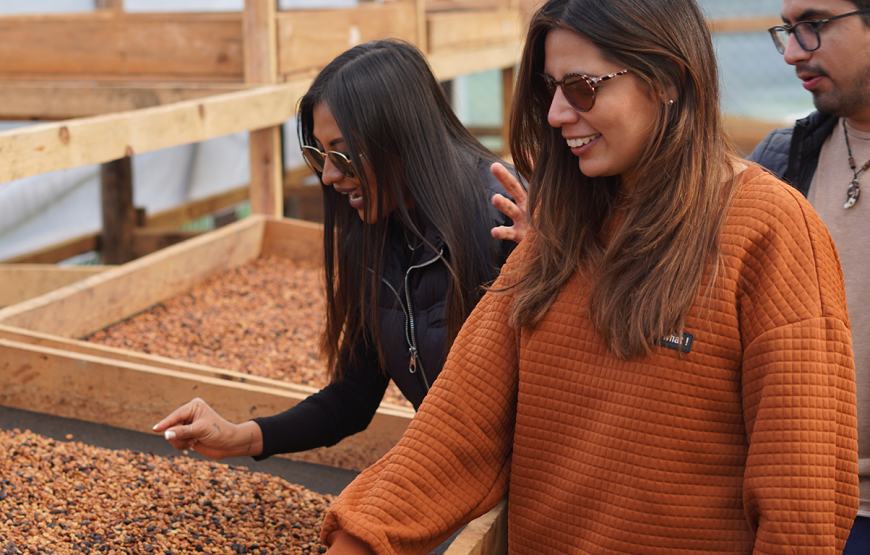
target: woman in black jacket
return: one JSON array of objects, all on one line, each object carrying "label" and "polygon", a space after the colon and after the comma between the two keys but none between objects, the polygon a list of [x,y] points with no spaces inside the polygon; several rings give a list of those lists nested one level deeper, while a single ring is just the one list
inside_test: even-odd
[{"label": "woman in black jacket", "polygon": [[[238,424],[228,423],[199,398],[183,406],[155,426],[178,449],[192,448],[212,459],[249,455],[259,458],[331,445],[366,428],[376,412],[391,378],[416,409],[439,373],[452,341],[482,294],[482,286],[492,281],[524,230],[524,192],[511,173],[461,125],[420,51],[405,42],[390,40],[360,44],[337,57],[318,76],[300,102],[297,120],[304,158],[320,176],[324,185],[324,260],[327,312],[320,348],[331,372],[329,386],[283,413]],[[517,200],[517,205],[506,198],[508,190]]]}]

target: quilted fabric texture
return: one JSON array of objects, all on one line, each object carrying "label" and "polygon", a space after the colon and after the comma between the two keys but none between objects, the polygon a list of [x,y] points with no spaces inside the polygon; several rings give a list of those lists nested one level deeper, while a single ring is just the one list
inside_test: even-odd
[{"label": "quilted fabric texture", "polygon": [[[507,325],[511,295],[488,293],[464,326],[443,371],[400,443],[345,490],[324,521],[322,538],[340,528],[370,544],[377,553],[425,553],[466,522],[490,509],[509,491],[509,553],[546,553],[698,553],[833,554],[842,549],[858,504],[854,370],[842,274],[835,249],[824,225],[802,196],[753,165],[745,171],[724,231],[720,277],[711,288],[704,288],[689,313],[686,331],[695,337],[690,353],[659,347],[649,356],[624,362],[610,355],[586,314],[586,286],[576,275],[534,332]],[[501,285],[530,249],[532,235],[516,250],[500,280]]]}]

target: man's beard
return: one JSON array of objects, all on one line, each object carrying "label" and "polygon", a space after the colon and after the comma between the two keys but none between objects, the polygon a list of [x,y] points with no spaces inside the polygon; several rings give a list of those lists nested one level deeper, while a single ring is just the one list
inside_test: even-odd
[{"label": "man's beard", "polygon": [[[814,105],[820,112],[839,117],[850,117],[870,107],[870,64],[862,72],[851,79],[846,88],[836,83],[833,89],[824,93],[817,93],[812,90]],[[826,73],[816,70],[817,72],[830,78]]]}]

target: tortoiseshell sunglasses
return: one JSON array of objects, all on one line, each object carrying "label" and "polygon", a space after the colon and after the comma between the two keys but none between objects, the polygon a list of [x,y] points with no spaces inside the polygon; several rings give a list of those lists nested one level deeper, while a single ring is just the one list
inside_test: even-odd
[{"label": "tortoiseshell sunglasses", "polygon": [[569,104],[575,109],[581,112],[585,112],[591,110],[594,105],[595,101],[596,86],[602,82],[627,73],[630,71],[626,69],[620,71],[599,77],[592,77],[581,74],[569,74],[559,81],[555,80],[547,74],[541,73],[540,75],[544,80],[547,91],[552,99],[557,87],[561,86],[564,95]]}]

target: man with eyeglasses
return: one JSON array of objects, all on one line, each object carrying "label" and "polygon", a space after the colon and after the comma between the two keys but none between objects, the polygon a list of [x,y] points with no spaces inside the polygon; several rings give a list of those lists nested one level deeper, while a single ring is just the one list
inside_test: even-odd
[{"label": "man with eyeglasses", "polygon": [[792,185],[806,196],[826,224],[838,249],[843,269],[852,334],[857,386],[860,507],[844,555],[870,554],[870,241],[870,115],[870,0],[783,0],[782,11],[783,24],[770,29],[774,44],[789,65],[793,65],[805,88],[811,92],[817,110],[791,127],[773,131],[763,140],[749,157]]}]

